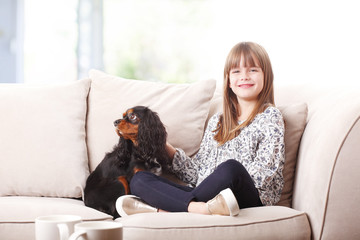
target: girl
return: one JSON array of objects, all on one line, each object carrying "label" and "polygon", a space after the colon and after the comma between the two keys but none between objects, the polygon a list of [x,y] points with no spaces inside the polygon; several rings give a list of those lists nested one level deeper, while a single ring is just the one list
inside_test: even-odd
[{"label": "girl", "polygon": [[260,45],[250,42],[241,42],[234,46],[227,57],[224,70],[223,113],[218,113],[211,117],[204,135],[199,151],[193,159],[189,158],[182,149],[176,149],[169,144],[166,149],[173,160],[170,169],[189,186],[181,186],[148,172],[139,172],[135,174],[130,183],[131,192],[137,196],[129,195],[118,198],[116,206],[118,211],[121,216],[144,212],[168,211],[173,212],[181,212],[185,211],[204,214],[237,215],[240,208],[254,207],[265,205],[274,205],[279,201],[284,182],[282,172],[284,164],[284,122],[280,111],[274,106],[273,75],[271,64],[267,53]]}]

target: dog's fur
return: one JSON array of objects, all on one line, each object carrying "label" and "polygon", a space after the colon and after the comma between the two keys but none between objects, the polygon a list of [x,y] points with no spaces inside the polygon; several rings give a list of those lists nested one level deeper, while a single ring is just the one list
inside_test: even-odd
[{"label": "dog's fur", "polygon": [[169,157],[166,151],[166,142],[167,134],[165,128],[157,114],[146,107],[141,106],[137,106],[127,110],[123,115],[123,119],[116,120],[114,123],[116,132],[120,138],[118,143],[114,148],[112,152],[107,153],[102,161],[97,167],[89,176],[86,182],[84,201],[85,205],[96,209],[111,215],[115,218],[119,217],[115,207],[115,203],[118,197],[132,192],[129,188],[129,183],[132,177],[136,172],[145,170],[160,174],[162,167],[166,167],[169,161]]}]

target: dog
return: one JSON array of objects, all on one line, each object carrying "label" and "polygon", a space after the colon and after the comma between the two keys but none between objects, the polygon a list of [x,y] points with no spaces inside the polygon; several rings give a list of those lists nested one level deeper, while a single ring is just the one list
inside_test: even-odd
[{"label": "dog", "polygon": [[132,193],[129,187],[129,182],[134,174],[139,171],[149,171],[154,173],[160,175],[162,171],[169,163],[169,158],[166,147],[167,132],[157,113],[144,106],[137,106],[127,110],[123,115],[123,119],[119,119],[114,122],[115,130],[119,137],[119,142],[114,147],[112,151],[105,154],[105,157],[87,179],[84,191],[84,201],[86,206],[99,210],[113,216],[114,219],[119,217],[114,204],[119,196]]}]

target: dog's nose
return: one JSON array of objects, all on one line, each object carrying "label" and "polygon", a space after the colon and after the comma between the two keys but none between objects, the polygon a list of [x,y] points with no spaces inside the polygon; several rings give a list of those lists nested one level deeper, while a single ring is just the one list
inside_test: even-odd
[{"label": "dog's nose", "polygon": [[116,127],[121,121],[121,119],[117,119],[119,120],[114,121],[114,126]]}]

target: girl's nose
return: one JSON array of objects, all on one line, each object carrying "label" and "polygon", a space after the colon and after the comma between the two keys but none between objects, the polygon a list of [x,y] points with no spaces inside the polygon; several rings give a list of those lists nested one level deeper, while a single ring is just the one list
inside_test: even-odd
[{"label": "girl's nose", "polygon": [[249,80],[249,75],[247,73],[243,73],[240,78],[242,81],[245,81]]}]

